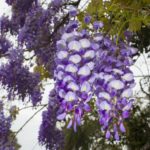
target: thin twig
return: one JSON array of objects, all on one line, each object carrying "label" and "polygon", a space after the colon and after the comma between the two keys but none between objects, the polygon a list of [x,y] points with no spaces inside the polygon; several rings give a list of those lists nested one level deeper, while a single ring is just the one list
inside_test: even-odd
[{"label": "thin twig", "polygon": [[18,131],[15,132],[15,135],[13,139],[14,140],[19,133],[21,131],[22,131],[23,128],[33,119],[36,115],[37,114],[47,106],[47,104],[45,105],[33,114],[24,124],[20,127]]},{"label": "thin twig", "polygon": [[89,0],[85,1],[85,3],[81,6],[80,10],[83,11],[84,10],[84,6],[91,0]]},{"label": "thin twig", "polygon": [[21,111],[25,109],[37,107],[49,105],[47,104],[40,104],[42,105],[30,106],[24,107],[19,109],[19,111]]},{"label": "thin twig", "polygon": [[133,77],[137,78],[149,78],[150,76],[150,75],[137,75]]},{"label": "thin twig", "polygon": [[145,94],[150,98],[150,94],[145,91],[142,85],[142,78],[139,83],[140,85],[141,91]]}]

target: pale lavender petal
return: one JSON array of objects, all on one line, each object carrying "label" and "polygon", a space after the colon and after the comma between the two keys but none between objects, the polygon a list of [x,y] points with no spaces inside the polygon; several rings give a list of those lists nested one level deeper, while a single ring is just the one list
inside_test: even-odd
[{"label": "pale lavender petal", "polygon": [[79,63],[81,60],[81,56],[77,54],[73,55],[72,54],[69,58],[69,61],[73,62],[75,64]]},{"label": "pale lavender petal", "polygon": [[131,47],[130,46],[130,50],[132,54],[132,55],[137,54],[138,50],[137,48]]},{"label": "pale lavender petal", "polygon": [[103,36],[101,35],[97,36],[95,36],[94,39],[96,42],[102,41],[103,40]]},{"label": "pale lavender petal", "polygon": [[77,126],[76,121],[74,121],[73,126],[75,132],[77,132]]},{"label": "pale lavender petal", "polygon": [[133,80],[134,78],[134,77],[132,73],[128,73],[123,76],[122,77],[123,80],[128,81],[128,82]]},{"label": "pale lavender petal", "polygon": [[57,53],[58,60],[59,59],[63,59],[67,58],[68,54],[68,52],[66,51],[61,51]]},{"label": "pale lavender petal", "polygon": [[95,57],[95,51],[91,50],[88,50],[88,52],[87,50],[83,56],[85,58],[91,58],[91,59]]},{"label": "pale lavender petal", "polygon": [[66,41],[66,42],[74,39],[74,35],[72,31],[71,33],[64,33],[61,38],[62,40]]},{"label": "pale lavender petal", "polygon": [[59,71],[56,76],[58,76],[56,77],[60,80],[62,80],[64,76],[64,72],[60,71]]},{"label": "pale lavender petal", "polygon": [[120,139],[118,132],[115,132],[115,140],[117,141],[121,140]]},{"label": "pale lavender petal", "polygon": [[82,35],[82,33],[75,31],[72,32],[75,37],[81,37]]},{"label": "pale lavender petal", "polygon": [[111,111],[111,107],[110,104],[107,103],[107,101],[102,101],[102,103],[101,101],[99,105],[100,109],[109,111],[110,109]]},{"label": "pale lavender petal", "polygon": [[99,44],[93,43],[91,45],[92,49],[96,50],[99,49],[100,45],[99,47]]},{"label": "pale lavender petal", "polygon": [[62,98],[64,98],[66,93],[65,92],[65,91],[61,89],[60,91],[59,89],[59,96]]},{"label": "pale lavender petal", "polygon": [[121,96],[123,97],[130,98],[133,94],[133,92],[131,88],[127,88],[129,89],[124,90]]},{"label": "pale lavender petal", "polygon": [[68,101],[72,101],[76,100],[77,97],[75,93],[70,91],[65,95],[65,100]]},{"label": "pale lavender petal", "polygon": [[66,82],[73,81],[73,78],[70,76],[68,75],[64,77],[63,81],[66,83]]},{"label": "pale lavender petal", "polygon": [[133,104],[131,100],[129,103],[128,101],[128,103],[123,109],[123,111],[128,110],[130,110],[131,109]]},{"label": "pale lavender petal", "polygon": [[81,46],[80,42],[74,40],[74,41],[69,42],[68,46],[69,50],[80,51],[81,47]]},{"label": "pale lavender petal", "polygon": [[71,127],[73,123],[72,119],[71,119],[68,124],[67,127],[67,128],[71,128]]},{"label": "pale lavender petal", "polygon": [[123,73],[123,71],[115,68],[114,70],[113,68],[113,71],[114,73],[122,75]]},{"label": "pale lavender petal", "polygon": [[126,132],[126,130],[123,123],[121,123],[120,126],[120,131],[124,133]]},{"label": "pale lavender petal", "polygon": [[105,139],[110,139],[110,137],[111,135],[109,130],[107,130],[106,133],[105,137],[107,138]]},{"label": "pale lavender petal", "polygon": [[91,69],[89,70],[93,70],[95,65],[95,63],[91,61],[92,62],[87,63],[87,66]]},{"label": "pale lavender petal", "polygon": [[87,39],[81,39],[80,42],[82,48],[89,48],[91,44],[89,40]]},{"label": "pale lavender petal", "polygon": [[87,92],[88,93],[91,89],[90,83],[86,81],[85,80],[81,86],[81,92]]},{"label": "pale lavender petal", "polygon": [[57,41],[57,49],[64,49],[62,50],[66,49],[66,44],[65,40],[61,40]]},{"label": "pale lavender petal", "polygon": [[90,68],[86,65],[85,65],[81,67],[78,72],[78,75],[85,76],[87,76],[91,74]]},{"label": "pale lavender petal", "polygon": [[76,73],[78,69],[75,65],[71,64],[68,64],[65,69],[65,71],[72,73]]},{"label": "pale lavender petal", "polygon": [[60,65],[60,63],[57,67],[57,70],[61,69],[64,70],[65,66],[64,65]]},{"label": "pale lavender petal", "polygon": [[105,74],[101,74],[101,79],[104,79],[106,83],[107,82],[108,82],[114,78],[112,75]]},{"label": "pale lavender petal", "polygon": [[90,84],[94,83],[94,82],[96,78],[95,74],[94,76],[93,74],[89,79],[89,83],[92,83]]},{"label": "pale lavender petal", "polygon": [[79,86],[74,82],[70,82],[67,87],[67,88],[72,90],[73,91],[78,91],[79,90]]},{"label": "pale lavender petal", "polygon": [[88,112],[92,111],[91,110],[90,106],[88,104],[84,104],[84,110]]},{"label": "pale lavender petal", "polygon": [[129,57],[128,56],[128,61],[129,65],[133,65],[134,63],[133,59]]},{"label": "pale lavender petal", "polygon": [[94,29],[98,30],[98,29],[103,27],[104,26],[103,22],[99,21],[95,21],[93,24]]},{"label": "pale lavender petal", "polygon": [[104,79],[104,78],[106,75],[102,72],[97,74],[96,73],[96,78],[99,79]]},{"label": "pale lavender petal", "polygon": [[109,86],[117,90],[120,90],[124,88],[124,83],[122,81],[118,80],[113,80],[109,82]]},{"label": "pale lavender petal", "polygon": [[78,114],[76,118],[78,125],[81,125],[81,118]]},{"label": "pale lavender petal", "polygon": [[106,92],[100,92],[98,96],[100,97],[98,98],[103,98],[107,100],[110,100],[111,99],[110,95]]},{"label": "pale lavender petal", "polygon": [[65,119],[66,115],[66,113],[63,113],[57,116],[58,121],[59,120],[61,120]]}]

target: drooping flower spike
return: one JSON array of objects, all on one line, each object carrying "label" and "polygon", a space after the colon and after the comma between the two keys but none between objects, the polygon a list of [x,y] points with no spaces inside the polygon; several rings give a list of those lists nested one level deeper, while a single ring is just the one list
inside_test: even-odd
[{"label": "drooping flower spike", "polygon": [[[132,95],[132,89],[134,85],[134,80],[132,70],[131,72],[130,67],[133,63],[132,58],[133,53],[131,48],[121,41],[117,46],[115,42],[108,37],[102,36],[104,35],[98,31],[103,27],[103,23],[99,21],[93,22],[93,27],[96,31],[95,34],[91,34],[88,30],[79,31],[80,25],[76,26],[70,26],[70,30],[65,30],[68,32],[64,32],[61,38],[57,43],[57,52],[56,63],[57,65],[55,71],[56,89],[58,96],[62,113],[58,115],[58,119],[61,120],[65,119],[67,114],[69,114],[73,117],[69,120],[68,128],[73,127],[76,132],[77,130],[77,126],[82,124],[82,120],[85,113],[91,111],[89,103],[93,97],[96,97],[96,105],[99,116],[99,122],[101,126],[101,130],[105,133],[105,137],[109,140],[112,136],[116,140],[120,139],[119,133],[122,132],[122,133],[126,132],[124,125],[124,119],[128,118],[132,108],[133,100],[129,100]],[[90,16],[85,16],[85,23],[89,24],[91,20]]]}]

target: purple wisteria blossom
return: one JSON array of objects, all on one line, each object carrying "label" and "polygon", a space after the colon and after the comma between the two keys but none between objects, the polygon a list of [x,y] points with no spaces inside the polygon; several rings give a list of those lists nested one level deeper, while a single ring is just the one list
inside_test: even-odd
[{"label": "purple wisteria blossom", "polygon": [[73,26],[71,32],[65,32],[57,43],[57,49],[58,49],[57,53],[56,64],[57,64],[54,75],[55,76],[56,84],[56,91],[58,91],[58,98],[61,105],[62,114],[58,116],[59,121],[60,120],[65,119],[65,118],[67,114],[71,114],[72,117],[69,122],[68,127],[69,129],[72,125],[75,131],[77,131],[77,126],[82,124],[82,118],[85,112],[89,112],[90,110],[89,102],[92,96],[92,83],[90,80],[94,67],[94,63],[93,61],[95,57],[95,53],[93,49],[92,48],[92,44],[88,37],[81,33],[76,30]]},{"label": "purple wisteria blossom", "polygon": [[124,133],[126,131],[124,125],[124,119],[128,118],[133,104],[132,93],[132,89],[135,85],[132,70],[131,72],[130,67],[133,63],[132,59],[132,55],[134,54],[131,47],[128,47],[125,43],[121,42],[117,45],[111,40],[107,37],[101,37],[101,34],[99,35],[96,34],[96,38],[95,39],[98,43],[100,48],[97,50],[96,55],[95,76],[94,87],[95,93],[97,97],[96,103],[99,115],[99,122],[101,126],[102,131],[104,131],[106,135],[105,135],[107,139],[109,139],[114,136],[115,140],[119,140],[120,138],[119,134],[120,132]]},{"label": "purple wisteria blossom", "polygon": [[[99,118],[99,122],[101,127],[102,132],[104,132],[106,139],[112,138],[116,140],[120,140],[120,133],[125,133],[126,131],[124,124],[124,120],[130,116],[130,112],[132,108],[133,103],[132,94],[132,89],[135,85],[132,70],[131,72],[130,67],[133,63],[132,58],[136,51],[131,47],[130,47],[121,41],[116,45],[115,39],[113,40],[108,37],[102,36],[104,35],[97,30],[103,27],[103,23],[100,21],[96,21],[92,24],[95,31],[92,35],[86,30],[79,31],[78,29],[80,26],[77,22],[74,27],[70,22],[67,27],[70,29],[62,34],[61,38],[57,43],[56,64],[56,68],[54,74],[56,85],[57,96],[59,100],[60,108],[62,113],[56,118],[59,120],[65,120],[67,115],[67,114],[71,114],[71,118],[66,128],[74,127],[74,131],[77,131],[77,126],[83,124],[82,120],[85,113],[91,111],[90,104],[89,106],[91,100],[96,99],[95,103],[97,110]],[[86,16],[84,19],[85,23],[90,23],[90,16]]]},{"label": "purple wisteria blossom", "polygon": [[57,149],[63,148],[64,144],[64,137],[63,132],[59,130],[56,128],[57,116],[59,108],[58,106],[56,93],[55,90],[52,90],[50,93],[49,98],[49,102],[47,110],[43,112],[42,117],[42,123],[40,127],[39,136],[38,138],[41,145],[45,145],[46,147],[46,149],[55,150],[59,150]]}]

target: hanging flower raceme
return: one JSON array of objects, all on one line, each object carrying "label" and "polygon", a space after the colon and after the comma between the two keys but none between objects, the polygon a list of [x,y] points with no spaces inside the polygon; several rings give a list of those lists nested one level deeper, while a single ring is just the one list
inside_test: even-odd
[{"label": "hanging flower raceme", "polygon": [[42,123],[40,127],[39,135],[38,139],[41,145],[45,145],[46,147],[46,149],[55,150],[62,148],[64,145],[64,137],[63,132],[57,129],[56,127],[57,117],[58,109],[59,109],[57,101],[56,91],[54,90],[53,89],[50,93],[49,97],[49,101],[48,108],[46,111],[43,111],[42,118]]},{"label": "hanging flower raceme", "polygon": [[125,43],[121,42],[117,45],[107,37],[103,37],[100,33],[95,36],[95,40],[99,43],[100,48],[97,50],[96,57],[96,65],[94,70],[95,72],[95,77],[94,88],[96,96],[97,96],[96,105],[97,106],[100,119],[99,120],[101,126],[102,126],[101,130],[105,132],[106,136],[107,139],[111,138],[112,135],[115,139],[115,140],[119,140],[119,132],[125,133],[124,120],[124,119],[128,118],[130,112],[132,108],[133,99],[131,99],[132,95],[132,89],[134,86],[134,79],[132,71],[131,72],[130,67],[133,63],[131,58],[134,53],[132,48],[127,46]]},{"label": "hanging flower raceme", "polygon": [[18,97],[22,99],[24,101],[26,97],[29,97],[31,100],[33,105],[35,105],[42,100],[42,93],[40,89],[40,75],[36,73],[30,72],[28,67],[23,65],[23,55],[21,50],[19,49],[9,51],[9,62],[0,66],[0,83],[8,92],[8,98],[9,100],[12,99],[18,95]]},{"label": "hanging flower raceme", "polygon": [[[58,119],[64,119],[68,113],[72,113],[72,118],[68,124],[68,128],[72,126],[73,126],[75,131],[76,131],[76,127],[81,124],[81,119],[84,113],[84,112],[88,112],[90,111],[90,107],[88,103],[91,99],[93,93],[92,92],[92,84],[91,77],[94,67],[94,63],[93,61],[95,57],[95,53],[92,47],[93,46],[90,40],[89,36],[77,31],[78,23],[76,22],[71,22],[67,27],[66,32],[62,35],[61,40],[57,42],[57,52],[56,63],[57,65],[55,71],[56,87],[56,91],[58,91],[58,97],[60,101],[61,104],[62,114],[58,116]],[[70,25],[72,27],[72,31],[70,27]]]},{"label": "hanging flower raceme", "polygon": [[[74,130],[77,131],[77,125],[81,125],[83,116],[85,112],[89,112],[91,109],[89,103],[92,99],[96,99],[95,104],[98,112],[99,118],[99,122],[101,126],[101,130],[105,133],[106,138],[109,139],[112,137],[116,140],[119,140],[119,133],[122,132],[122,133],[126,132],[124,125],[124,120],[129,117],[130,112],[132,108],[133,101],[132,96],[132,89],[135,85],[132,70],[131,72],[130,67],[133,63],[132,59],[132,55],[135,53],[136,49],[130,47],[126,44],[120,40],[117,45],[116,39],[112,40],[108,37],[104,36],[101,32],[99,32],[102,27],[103,29],[103,23],[99,21],[95,21],[92,25],[93,27],[93,31],[92,35],[88,30],[83,30],[79,32],[79,23],[74,20],[69,23],[66,29],[61,38],[57,43],[56,67],[55,71],[56,89],[60,105],[61,114],[57,117],[59,121],[65,119],[67,114],[71,114],[72,118],[71,118],[67,127],[69,128],[73,125]],[[84,19],[86,24],[91,25],[91,17],[87,15]]]}]

